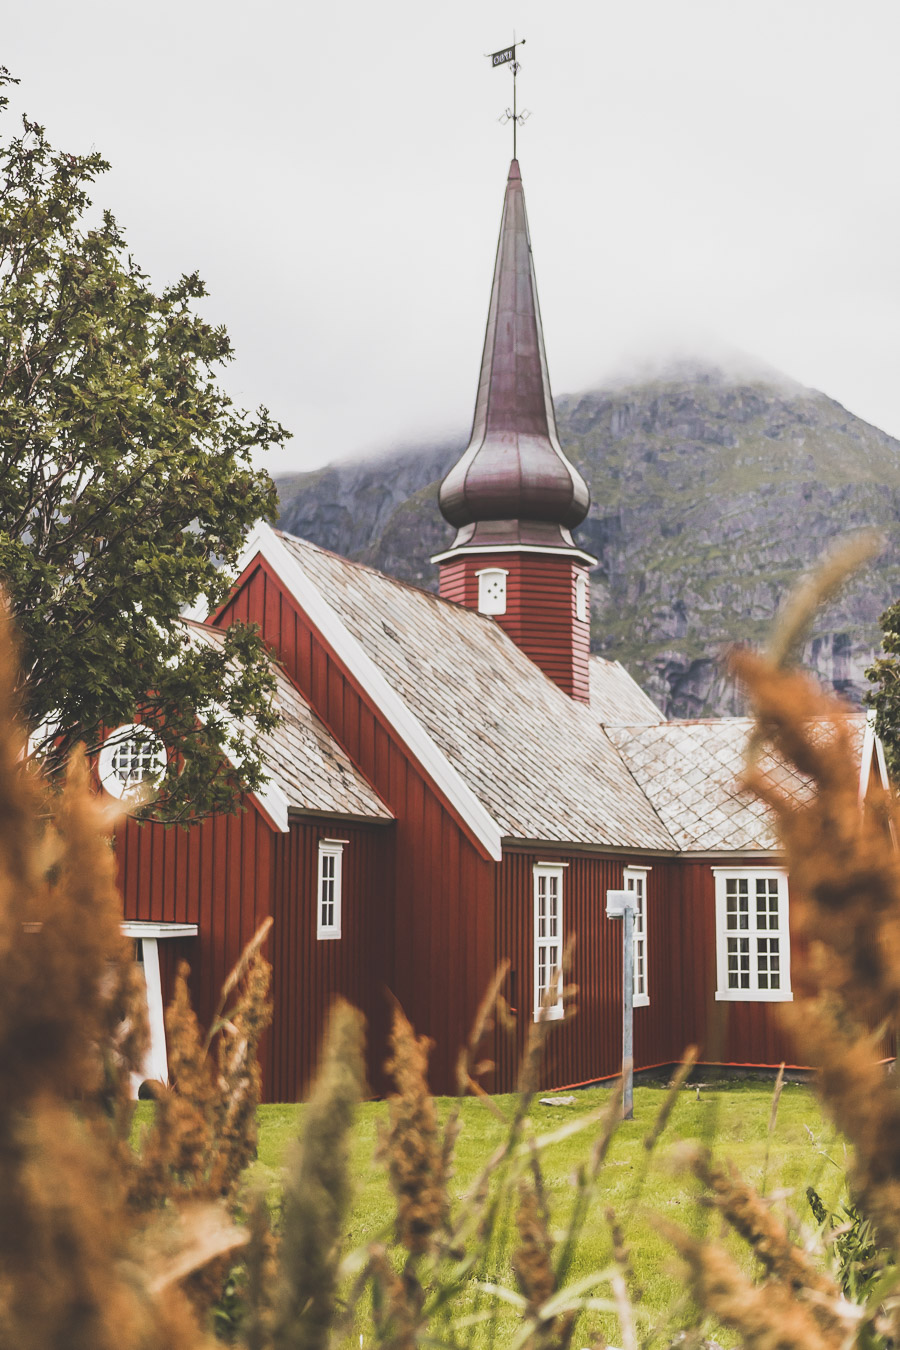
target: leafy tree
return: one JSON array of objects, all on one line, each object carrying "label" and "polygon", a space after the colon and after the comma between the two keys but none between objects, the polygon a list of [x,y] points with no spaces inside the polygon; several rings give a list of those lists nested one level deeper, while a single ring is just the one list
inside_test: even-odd
[{"label": "leafy tree", "polygon": [[[217,381],[220,369],[233,356],[227,333],[198,316],[196,304],[207,292],[194,272],[157,294],[131,256],[115,218],[92,209],[89,186],[109,167],[98,154],[74,155],[53,150],[42,128],[25,118],[19,134],[0,138],[0,571],[21,635],[26,676],[20,695],[36,754],[57,771],[76,742],[95,752],[107,729],[138,720],[154,728],[168,749],[168,766],[155,811],[165,819],[183,819],[233,807],[237,793],[264,781],[257,733],[274,727],[271,672],[257,630],[236,625],[219,644],[194,643],[178,612],[203,596],[211,608],[221,603],[228,590],[227,565],[235,561],[250,523],[275,511],[275,492],[268,475],[251,467],[254,450],[282,443],[288,433],[261,408],[254,416],[236,409]],[[0,90],[12,77],[0,68]]]},{"label": "leafy tree", "polygon": [[875,713],[875,728],[884,745],[888,770],[893,781],[900,782],[900,601],[888,608],[880,617],[879,621],[883,631],[882,644],[884,655],[876,659],[873,665],[866,670],[866,677],[878,687],[866,693],[865,702]]}]

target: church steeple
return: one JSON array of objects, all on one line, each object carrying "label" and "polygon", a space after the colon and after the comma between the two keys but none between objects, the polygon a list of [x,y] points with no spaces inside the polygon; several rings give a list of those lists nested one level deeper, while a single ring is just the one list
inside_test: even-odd
[{"label": "church steeple", "polygon": [[561,450],[550,386],[519,163],[513,158],[507,181],[472,433],[467,450],[441,484],[439,503],[444,518],[458,529],[451,548],[433,560],[441,565],[440,594],[493,616],[533,660],[572,697],[588,702],[589,604],[587,567],[596,561],[576,547],[570,531],[586,518],[590,502],[589,487]]},{"label": "church steeple", "polygon": [[513,159],[507,183],[472,433],[467,451],[442,482],[439,506],[445,518],[460,529],[453,548],[517,542],[547,547],[574,547],[569,531],[586,517],[590,500],[587,484],[565,457],[560,446],[549,380],[522,183],[518,162]]}]

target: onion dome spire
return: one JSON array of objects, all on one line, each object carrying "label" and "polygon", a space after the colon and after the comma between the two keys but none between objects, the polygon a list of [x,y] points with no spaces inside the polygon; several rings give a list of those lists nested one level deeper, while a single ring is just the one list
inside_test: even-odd
[{"label": "onion dome spire", "polygon": [[452,548],[524,544],[547,548],[574,548],[570,530],[585,520],[591,500],[587,483],[564,456],[559,441],[549,379],[519,162],[512,160],[507,183],[472,433],[467,450],[441,484],[439,502],[443,516],[460,530]]}]

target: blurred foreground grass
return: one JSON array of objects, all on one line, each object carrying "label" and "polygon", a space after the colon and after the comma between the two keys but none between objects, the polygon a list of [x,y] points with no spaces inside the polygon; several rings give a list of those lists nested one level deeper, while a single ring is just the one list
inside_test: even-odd
[{"label": "blurred foreground grass", "polygon": [[[682,1090],[663,1136],[649,1157],[643,1143],[667,1094],[664,1087],[639,1086],[634,1092],[635,1120],[620,1125],[609,1152],[599,1197],[585,1222],[569,1282],[607,1267],[611,1257],[611,1237],[604,1210],[611,1205],[624,1228],[647,1311],[666,1318],[684,1296],[684,1283],[675,1275],[671,1247],[659,1233],[655,1216],[664,1216],[699,1236],[723,1238],[719,1217],[697,1203],[701,1188],[677,1164],[677,1143],[684,1140],[700,1140],[710,1147],[717,1158],[733,1162],[745,1179],[794,1211],[805,1226],[814,1227],[804,1191],[813,1184],[829,1207],[837,1204],[844,1184],[845,1160],[843,1147],[807,1085],[785,1083],[771,1139],[768,1132],[773,1088],[772,1083],[720,1081]],[[355,1181],[355,1196],[347,1238],[348,1249],[388,1236],[395,1211],[384,1166],[375,1160],[379,1124],[387,1118],[386,1102],[361,1104],[354,1129],[351,1171]],[[303,1105],[267,1105],[259,1108],[259,1157],[249,1170],[248,1185],[265,1188],[271,1208],[278,1213],[284,1154],[302,1126]],[[457,1145],[451,1193],[458,1203],[505,1134],[505,1125],[471,1097],[461,1104],[462,1128]],[[571,1178],[588,1156],[597,1126],[592,1125],[542,1149],[542,1166],[555,1227],[563,1227],[576,1193]],[[572,1106],[546,1106],[536,1098],[530,1115],[539,1138],[603,1107],[610,1095],[608,1087],[576,1091]],[[509,1261],[516,1231],[512,1213],[506,1213],[497,1230],[479,1278],[511,1288],[517,1287]],[[724,1243],[749,1273],[751,1265],[746,1249],[729,1233]],[[493,1098],[504,1114],[511,1117],[516,1098],[502,1095]],[[446,1119],[454,1100],[440,1097],[436,1102],[441,1123]],[[147,1119],[152,1106],[140,1105],[137,1120]],[[724,1344],[733,1339],[716,1329]]]}]

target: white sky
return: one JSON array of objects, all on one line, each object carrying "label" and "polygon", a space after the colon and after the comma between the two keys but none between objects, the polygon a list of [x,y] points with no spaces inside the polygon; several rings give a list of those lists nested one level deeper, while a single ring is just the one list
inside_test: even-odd
[{"label": "white sky", "polygon": [[900,4],[895,0],[460,0],[444,7],[412,0],[235,3],[231,0],[31,0],[4,11],[1,59],[22,82],[12,104],[46,125],[53,144],[76,152],[98,148],[112,164],[95,197],[118,216],[138,260],[159,287],[196,267],[210,287],[209,315],[228,326],[238,357],[225,378],[235,399],[251,407],[263,401],[295,434],[271,471],[309,468],[334,457],[469,429],[511,136],[496,120],[512,96],[508,68],[492,69],[483,54],[524,33],[519,105],[532,110],[519,144],[554,391],[575,392],[650,356],[738,348],[833,396],[858,414],[900,437],[900,79]]}]

